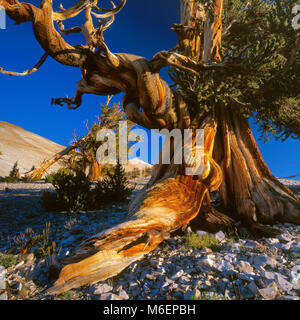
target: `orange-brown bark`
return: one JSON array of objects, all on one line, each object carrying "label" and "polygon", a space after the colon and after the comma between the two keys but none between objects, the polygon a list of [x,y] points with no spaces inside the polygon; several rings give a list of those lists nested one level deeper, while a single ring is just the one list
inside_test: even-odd
[{"label": "orange-brown bark", "polygon": [[[224,178],[220,188],[221,201],[223,206],[232,217],[243,222],[252,229],[253,233],[257,233],[255,229],[258,228],[258,235],[262,235],[264,228],[258,224],[273,224],[277,221],[283,221],[300,224],[300,203],[298,198],[286,187],[279,182],[272,174],[266,165],[255,141],[247,120],[238,115],[233,109],[226,110],[220,110],[218,121],[219,124],[214,153],[214,157],[221,166]],[[266,234],[270,231],[266,229]]]},{"label": "orange-brown bark", "polygon": [[98,181],[100,180],[102,176],[101,171],[101,166],[96,160],[89,164],[89,170],[88,177],[90,181]]},{"label": "orange-brown bark", "polygon": [[[187,165],[158,164],[148,185],[129,205],[129,215],[126,221],[87,240],[78,248],[74,255],[67,259],[59,277],[50,293],[56,293],[109,278],[119,273],[131,263],[142,258],[145,254],[151,251],[173,231],[184,226],[198,216],[198,227],[212,230],[232,228],[233,220],[226,215],[235,212],[232,217],[243,221],[255,235],[273,234],[273,229],[262,227],[261,223],[273,223],[278,220],[299,223],[299,200],[271,175],[258,150],[247,121],[239,116],[230,108],[224,109],[222,104],[217,104],[210,113],[200,112],[192,118],[189,104],[178,91],[171,89],[159,75],[160,68],[169,65],[188,72],[193,72],[196,77],[203,70],[204,65],[212,67],[222,60],[222,52],[221,45],[223,0],[212,1],[206,10],[199,0],[181,0],[181,24],[172,27],[178,34],[178,45],[170,52],[161,52],[151,61],[129,54],[112,54],[103,40],[104,20],[97,29],[93,27],[90,17],[90,5],[87,1],[81,0],[71,8],[60,12],[53,12],[51,0],[45,0],[39,8],[29,4],[20,4],[15,0],[0,0],[0,5],[4,6],[8,15],[17,23],[31,21],[37,39],[46,53],[60,63],[81,68],[82,76],[74,98],[53,99],[53,103],[58,104],[66,103],[69,108],[79,108],[83,94],[88,93],[103,95],[125,93],[123,105],[129,119],[147,128],[188,129],[201,129],[205,131],[203,156],[204,164],[201,174],[188,177],[185,172]],[[87,42],[86,46],[74,47],[68,44],[53,26],[53,21],[61,21],[76,15],[86,8],[86,28],[80,27],[82,33],[91,32],[85,35]],[[225,214],[219,212],[211,206],[208,192],[219,188]],[[105,14],[112,16],[122,8],[126,1],[122,0],[118,7]],[[63,25],[59,22],[59,30],[64,33]]]},{"label": "orange-brown bark", "polygon": [[146,254],[154,249],[165,239],[169,237],[170,233],[184,226],[197,216],[205,195],[208,191],[217,189],[221,182],[219,167],[211,157],[216,131],[216,124],[208,117],[202,121],[201,127],[205,130],[204,155],[205,163],[204,167],[209,169],[205,170],[201,178],[196,180],[191,176],[182,175],[182,166],[172,164],[161,174],[162,165],[156,165],[155,172],[148,186],[130,203],[128,220],[85,241],[77,250],[74,255],[64,261],[65,266],[62,270],[58,279],[54,285],[48,292],[53,294],[86,284],[104,280],[117,274],[134,261],[139,260]]}]

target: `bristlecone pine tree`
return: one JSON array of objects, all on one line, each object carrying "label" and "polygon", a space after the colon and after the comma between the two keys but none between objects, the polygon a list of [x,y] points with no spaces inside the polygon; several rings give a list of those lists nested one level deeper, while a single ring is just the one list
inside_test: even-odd
[{"label": "bristlecone pine tree", "polygon": [[[76,135],[72,143],[74,147],[65,161],[67,166],[76,170],[80,170],[86,173],[90,181],[99,181],[103,177],[102,170],[103,165],[98,162],[96,158],[96,154],[98,149],[103,142],[101,141],[97,141],[97,133],[102,129],[110,129],[116,131],[116,140],[117,150],[119,150],[119,129],[118,131],[119,121],[123,121],[126,119],[126,115],[121,108],[119,103],[114,103],[110,106],[110,98],[108,98],[107,102],[101,105],[101,116],[93,124],[90,128],[86,125],[88,132],[84,137],[79,139]],[[127,121],[127,130],[129,131],[135,124],[130,121]]]},{"label": "bristlecone pine tree", "polygon": [[47,172],[50,167],[57,162],[60,161],[63,166],[74,171],[74,172],[81,171],[86,174],[90,181],[98,181],[103,178],[102,169],[108,169],[99,163],[96,158],[96,154],[97,150],[103,142],[101,141],[97,141],[97,133],[102,129],[111,129],[116,131],[116,140],[117,150],[119,150],[119,129],[118,131],[119,121],[127,120],[127,130],[130,131],[135,124],[127,119],[126,115],[122,109],[119,103],[110,104],[111,97],[108,98],[105,104],[101,104],[101,116],[96,118],[97,119],[89,129],[87,122],[86,125],[88,132],[84,137],[79,138],[75,135],[71,145],[66,148],[45,161],[37,168],[32,168],[26,175],[27,180],[32,181],[36,179],[41,179]]},{"label": "bristlecone pine tree", "polygon": [[[263,160],[248,124],[247,117],[254,116],[261,125],[262,132],[273,133],[282,138],[293,135],[299,139],[300,134],[299,117],[300,113],[299,100],[300,77],[299,32],[291,28],[292,8],[296,1],[230,0],[181,0],[181,22],[171,27],[178,34],[178,42],[175,48],[157,53],[151,61],[130,54],[112,53],[104,42],[103,33],[113,21],[115,15],[124,7],[126,0],[109,10],[99,9],[97,0],[81,0],[71,8],[53,12],[52,0],[42,0],[40,7],[14,0],[1,0],[0,4],[6,9],[7,15],[17,23],[32,22],[35,37],[45,51],[44,55],[34,67],[20,74],[1,69],[2,73],[13,75],[25,75],[36,71],[49,55],[61,64],[82,68],[82,79],[78,84],[78,91],[73,99],[66,98],[52,99],[54,104],[66,103],[70,109],[79,107],[83,93],[93,93],[99,95],[111,95],[124,92],[123,106],[128,118],[134,122],[147,128],[204,129],[204,170],[197,176],[184,175],[187,165],[169,165],[157,164],[149,184],[129,205],[129,215],[126,221],[87,240],[81,245],[73,256],[67,259],[58,279],[48,292],[53,294],[86,284],[106,279],[117,274],[134,261],[141,259],[144,255],[155,248],[173,231],[183,227],[193,219],[198,223],[198,227],[210,230],[230,229],[235,221],[242,221],[255,236],[267,236],[278,232],[269,226],[278,221],[300,224],[300,212],[299,199],[273,176]],[[84,25],[66,30],[62,21],[77,15],[84,10],[86,21]],[[62,36],[74,32],[82,32],[87,44],[74,47],[67,43]],[[209,191],[219,190],[222,207],[219,212],[210,205]],[[160,68],[171,66],[170,75],[176,85],[173,89],[159,76]],[[92,17],[100,19],[99,25],[94,27]]]}]

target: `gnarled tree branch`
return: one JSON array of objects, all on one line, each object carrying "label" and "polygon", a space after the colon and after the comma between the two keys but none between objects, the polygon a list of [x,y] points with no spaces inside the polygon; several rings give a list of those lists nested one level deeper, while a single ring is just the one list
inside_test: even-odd
[{"label": "gnarled tree branch", "polygon": [[6,75],[15,76],[24,76],[29,75],[37,71],[43,64],[46,60],[49,54],[45,53],[34,67],[30,69],[26,70],[25,71],[21,73],[10,71],[4,70],[1,66],[0,69],[0,73],[2,73]]}]

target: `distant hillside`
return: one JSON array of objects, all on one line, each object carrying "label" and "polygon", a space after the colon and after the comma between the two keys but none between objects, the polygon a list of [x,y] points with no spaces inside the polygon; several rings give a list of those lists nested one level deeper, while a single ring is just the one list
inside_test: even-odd
[{"label": "distant hillside", "polygon": [[[22,128],[4,121],[0,121],[0,151],[3,155],[0,155],[0,176],[4,177],[8,175],[14,164],[17,160],[21,175],[31,169],[33,165],[37,167],[44,160],[49,158],[54,154],[64,149],[65,147],[55,143],[38,135],[28,131]],[[58,170],[54,167],[50,170]]]},{"label": "distant hillside", "polygon": [[[8,176],[15,162],[18,161],[18,165],[21,174],[23,174],[31,169],[33,165],[37,167],[45,160],[49,159],[55,154],[63,150],[65,147],[24,129],[15,125],[0,120],[0,151],[3,155],[0,155],[0,177]],[[135,158],[128,161],[127,165],[125,165],[125,169],[127,172],[132,171],[136,168],[143,170],[153,166],[139,159]],[[49,173],[58,170],[59,166],[60,165],[56,164],[49,168]]]},{"label": "distant hillside", "polygon": [[144,170],[148,168],[152,168],[152,165],[141,160],[137,158],[134,158],[130,160],[129,159],[126,165],[124,167],[126,172],[128,172],[132,171],[136,168],[138,168],[140,170]]}]

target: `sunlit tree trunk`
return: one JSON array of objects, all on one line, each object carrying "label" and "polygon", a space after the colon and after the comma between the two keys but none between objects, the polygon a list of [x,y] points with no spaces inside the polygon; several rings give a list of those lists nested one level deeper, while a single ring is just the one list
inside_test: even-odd
[{"label": "sunlit tree trunk", "polygon": [[[8,15],[17,23],[32,21],[36,38],[48,55],[60,63],[81,68],[82,76],[74,98],[61,98],[51,100],[56,104],[66,103],[70,109],[79,108],[83,93],[103,95],[125,92],[123,107],[129,120],[149,129],[202,129],[204,133],[204,148],[201,153],[204,162],[200,173],[188,176],[185,171],[192,168],[187,164],[174,164],[175,152],[182,152],[183,146],[179,148],[171,144],[171,164],[162,164],[161,157],[148,184],[130,203],[126,221],[110,229],[103,231],[82,243],[72,255],[65,260],[59,278],[48,293],[56,293],[106,279],[119,273],[130,264],[154,249],[173,232],[192,222],[194,227],[214,232],[220,230],[231,230],[235,228],[235,220],[241,221],[249,228],[253,235],[260,236],[274,235],[277,231],[265,225],[281,221],[299,223],[300,212],[299,201],[290,190],[277,181],[270,172],[262,158],[246,119],[239,115],[233,105],[226,107],[221,103],[217,103],[209,112],[205,112],[201,105],[192,116],[191,100],[172,88],[159,76],[160,69],[168,65],[197,75],[205,69],[222,65],[222,18],[223,0],[208,1],[208,6],[204,7],[201,0],[181,0],[181,23],[172,27],[178,33],[178,43],[174,50],[160,52],[150,61],[134,55],[111,53],[103,40],[103,32],[107,25],[101,24],[95,29],[92,22],[90,2],[80,1],[70,9],[53,13],[52,0],[45,0],[39,8],[32,5],[19,3],[15,0],[0,0]],[[87,35],[87,45],[92,51],[69,45],[53,27],[53,20],[57,21],[62,33],[79,31]],[[75,16],[86,9],[86,22],[84,26],[64,30],[61,21]],[[218,210],[211,205],[210,192],[219,190],[222,205]],[[122,9],[126,1],[122,0],[118,6],[100,18],[107,18],[107,14],[111,16]],[[28,74],[39,68],[45,59],[44,55],[40,62],[33,68],[24,73]],[[101,55],[95,49],[101,50]]]},{"label": "sunlit tree trunk", "polygon": [[277,180],[270,171],[263,159],[248,123],[248,121],[240,116],[231,108],[220,108],[218,116],[218,127],[214,152],[214,158],[220,164],[223,174],[223,181],[220,188],[220,195],[223,207],[228,214],[233,218],[244,223],[254,235],[261,236],[275,233],[275,231],[261,224],[273,224],[277,221],[296,223],[300,224],[299,205],[299,199],[286,187]]},{"label": "sunlit tree trunk", "polygon": [[100,180],[102,176],[101,171],[101,166],[96,160],[90,163],[89,162],[88,171],[88,177],[90,181],[98,181]]},{"label": "sunlit tree trunk", "polygon": [[[169,237],[170,233],[186,225],[197,216],[206,193],[219,187],[222,175],[219,166],[211,159],[217,127],[214,115],[198,115],[188,127],[196,129],[203,129],[205,133],[204,150],[205,168],[198,180],[184,174],[184,165],[166,165],[160,164],[156,165],[151,179],[146,188],[130,203],[128,220],[114,228],[105,231],[83,243],[75,255],[64,261],[66,265],[62,270],[59,278],[49,292],[53,293],[67,290],[73,287],[77,287],[83,284],[106,279],[117,274],[134,261],[140,259],[146,254],[158,246],[160,242]],[[204,19],[202,6],[196,4],[192,1],[182,1],[181,14],[182,24],[194,25],[194,16]],[[193,41],[193,48],[190,54],[197,53],[200,60],[200,41],[197,35]],[[210,37],[215,37],[211,32]],[[208,45],[212,47],[208,40]],[[218,16],[221,13],[217,11]]]}]

